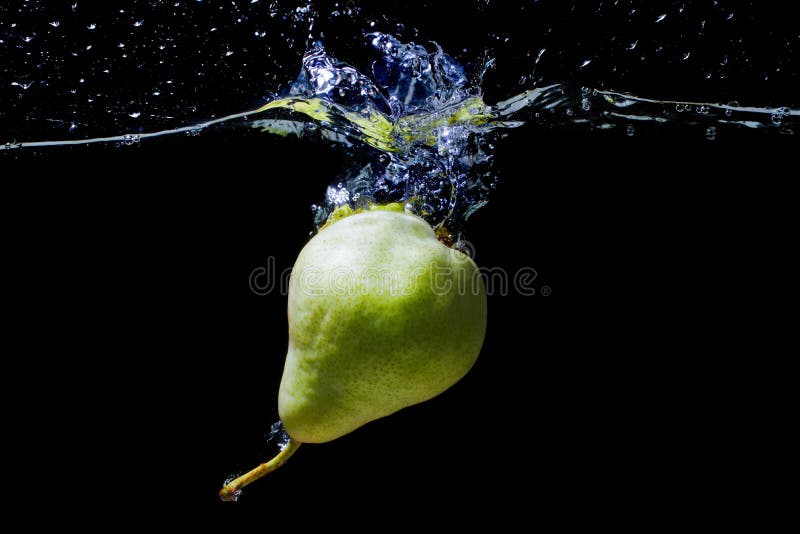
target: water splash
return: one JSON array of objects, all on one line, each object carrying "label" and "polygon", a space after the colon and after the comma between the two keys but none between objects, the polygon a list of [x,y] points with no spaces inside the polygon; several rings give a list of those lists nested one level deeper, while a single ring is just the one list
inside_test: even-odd
[{"label": "water splash", "polygon": [[288,444],[291,439],[284,427],[282,421],[279,420],[271,425],[270,429],[266,435],[266,440],[268,445],[276,445],[282,451]]},{"label": "water splash", "polygon": [[715,141],[729,128],[770,129],[791,136],[798,126],[800,111],[786,107],[768,108],[742,106],[735,102],[724,104],[649,99],[620,92],[556,84],[533,88],[490,106],[484,102],[481,90],[481,77],[495,61],[490,57],[473,69],[479,74],[470,80],[464,68],[434,43],[429,48],[412,42],[404,43],[390,34],[375,32],[365,34],[366,42],[377,54],[367,74],[328,54],[322,42],[314,40],[303,57],[299,76],[279,95],[257,109],[175,129],[78,140],[23,142],[12,141],[0,146],[0,151],[26,148],[114,142],[122,146],[138,144],[143,140],[182,133],[193,136],[216,126],[245,124],[275,135],[313,136],[342,145],[355,163],[329,186],[322,203],[314,207],[316,227],[320,227],[335,208],[346,204],[355,209],[371,203],[406,202],[407,209],[427,219],[433,226],[445,226],[457,241],[462,223],[486,203],[495,181],[492,165],[493,146],[502,131],[528,124],[534,127],[574,126],[600,130],[622,129],[627,136],[639,135],[650,126],[676,124],[702,127],[707,141]]},{"label": "water splash", "polygon": [[391,35],[375,32],[365,35],[379,56],[372,64],[372,77],[365,76],[348,64],[328,55],[320,42],[315,43],[304,57],[301,73],[282,98],[270,102],[256,112],[264,112],[281,109],[304,115],[318,123],[312,128],[306,123],[284,119],[262,119],[251,124],[267,132],[301,136],[318,131],[324,139],[340,142],[347,146],[366,145],[375,150],[365,154],[352,151],[359,163],[329,188],[324,203],[317,207],[315,219],[319,227],[334,208],[347,204],[354,208],[373,202],[407,202],[407,208],[426,218],[433,224],[457,224],[467,218],[485,201],[490,175],[484,167],[492,160],[483,138],[495,129],[516,124],[498,122],[492,109],[483,102],[478,85],[470,86],[463,68],[436,44],[432,51],[414,43],[403,43]]},{"label": "water splash", "polygon": [[[379,56],[372,64],[371,76],[366,76],[353,67],[328,55],[322,43],[315,43],[303,58],[303,70],[284,96],[260,108],[258,112],[285,110],[311,118],[313,123],[282,118],[256,120],[251,126],[276,134],[304,136],[318,133],[323,139],[343,144],[359,163],[329,187],[323,203],[315,208],[315,222],[319,228],[335,208],[346,204],[353,208],[373,202],[407,202],[407,209],[424,217],[433,225],[443,225],[457,233],[461,224],[486,203],[493,181],[491,162],[495,132],[529,123],[539,126],[572,125],[607,131],[621,126],[627,136],[634,136],[647,126],[669,123],[704,126],[707,140],[714,141],[725,127],[770,128],[791,135],[797,125],[800,110],[740,106],[736,103],[720,104],[649,99],[619,92],[554,84],[535,88],[490,106],[482,100],[480,76],[471,84],[463,68],[434,43],[430,50],[414,43],[403,43],[391,35],[375,32],[365,35]],[[489,58],[477,70],[482,74],[493,60]],[[366,145],[374,150],[365,153],[354,150]]]}]

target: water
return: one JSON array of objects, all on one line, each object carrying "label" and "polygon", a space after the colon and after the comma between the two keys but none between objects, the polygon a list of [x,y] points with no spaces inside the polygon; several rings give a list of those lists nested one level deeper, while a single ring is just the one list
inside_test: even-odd
[{"label": "water", "polygon": [[[10,142],[0,145],[0,150],[106,143],[133,145],[152,138],[183,134],[195,136],[214,126],[248,126],[272,134],[304,137],[312,134],[343,146],[357,163],[327,189],[323,203],[314,207],[317,228],[323,224],[334,208],[347,205],[355,209],[372,203],[405,202],[408,210],[425,217],[431,224],[458,233],[463,222],[487,202],[494,182],[492,154],[498,131],[521,126],[526,120],[541,125],[585,126],[597,131],[623,127],[628,137],[635,136],[637,123],[676,123],[685,127],[703,125],[708,140],[715,141],[721,127],[769,128],[793,135],[800,111],[786,107],[770,108],[748,107],[736,103],[720,104],[650,99],[618,92],[556,84],[530,89],[493,105],[485,104],[482,93],[482,76],[495,60],[488,58],[478,70],[479,75],[469,80],[464,67],[434,43],[429,48],[379,32],[367,32],[362,38],[377,52],[368,75],[328,54],[322,41],[312,41],[303,58],[299,76],[261,107],[202,122],[168,129],[85,139]],[[126,113],[129,118],[138,119],[142,112]],[[74,121],[69,124],[71,134],[77,129]]]},{"label": "water", "polygon": [[[729,46],[723,47],[709,78],[707,62],[700,65],[704,79],[742,77],[732,66],[737,58],[754,72],[769,65],[772,71],[756,74],[766,82],[771,76],[797,79],[789,63],[798,34],[780,34],[777,50],[765,64],[750,68],[757,54],[741,33],[725,30],[741,12],[722,6],[702,12],[684,4],[650,10],[644,6],[597,3],[594,9],[583,10],[575,3],[567,12],[573,17],[642,21],[642,30],[629,32],[612,25],[611,43],[585,55],[583,44],[558,48],[558,16],[542,29],[541,42],[532,47],[526,32],[494,32],[451,55],[433,40],[438,32],[420,33],[429,24],[404,24],[388,3],[385,12],[355,3],[239,2],[225,8],[202,2],[164,2],[100,8],[79,2],[56,8],[28,1],[15,8],[3,7],[0,48],[5,54],[0,130],[0,151],[102,143],[135,146],[160,136],[196,136],[213,128],[254,128],[277,135],[313,136],[340,145],[354,162],[350,169],[336,177],[314,210],[317,227],[337,205],[405,201],[409,209],[458,233],[465,220],[488,202],[498,174],[492,165],[494,147],[505,130],[527,123],[536,127],[587,128],[593,131],[620,130],[632,138],[666,125],[702,129],[709,143],[733,134],[739,128],[768,130],[793,136],[800,114],[793,101],[761,106],[759,102],[648,97],[578,83],[605,65],[609,81],[630,78],[632,53],[639,54],[638,68],[649,71],[692,62],[703,50],[685,49],[665,38],[648,37],[644,30],[659,31],[670,24],[706,32],[717,18]],[[472,8],[512,30],[519,24],[503,14],[497,20],[487,16],[502,9],[502,5],[479,1]],[[528,64],[513,76],[517,86],[493,78],[493,72],[521,62]],[[522,19],[531,22],[538,6],[522,2]],[[205,36],[202,50],[191,45],[193,33]],[[348,53],[342,58],[328,52],[329,43]],[[552,68],[552,56],[564,57],[559,68]],[[581,37],[592,42],[591,31]]]},{"label": "water", "polygon": [[[112,348],[122,340],[148,340],[126,370],[148,385],[160,374],[201,422],[185,433],[185,448],[159,476],[184,463],[212,478],[198,499],[213,499],[221,478],[237,464],[248,467],[275,451],[238,452],[247,439],[230,439],[231,428],[263,425],[275,417],[274,389],[226,395],[219,414],[201,396],[252,376],[279,377],[286,332],[284,303],[266,322],[262,310],[278,299],[258,300],[246,291],[247,274],[269,254],[295,255],[313,221],[276,244],[284,219],[236,219],[237,209],[266,210],[287,191],[310,190],[312,199],[286,204],[298,213],[315,201],[317,222],[337,203],[408,197],[414,209],[458,232],[462,220],[466,239],[489,225],[493,206],[523,212],[512,228],[492,227],[476,241],[479,261],[499,257],[535,267],[555,295],[506,312],[496,300],[493,339],[507,338],[509,346],[535,346],[542,358],[521,365],[514,350],[495,350],[484,364],[477,397],[487,408],[459,416],[505,428],[543,412],[531,407],[529,368],[554,385],[540,399],[584,398],[573,385],[576,368],[596,369],[588,359],[571,365],[561,382],[543,362],[557,362],[568,340],[585,336],[590,357],[597,338],[582,334],[571,316],[550,303],[573,305],[563,294],[591,294],[565,282],[566,263],[590,272],[609,304],[620,306],[620,285],[632,283],[652,301],[706,294],[706,283],[724,270],[697,273],[701,250],[672,229],[675,222],[698,223],[692,214],[724,206],[711,231],[696,225],[705,248],[715,250],[722,236],[766,235],[749,227],[753,203],[730,198],[730,190],[748,197],[763,189],[763,206],[790,196],[774,184],[792,181],[777,163],[791,160],[791,154],[758,151],[776,140],[785,148],[796,138],[798,99],[796,52],[800,40],[795,21],[778,7],[739,2],[560,2],[438,1],[410,7],[408,2],[297,3],[268,1],[72,2],[0,2],[0,179],[31,185],[31,201],[49,195],[65,199],[61,221],[46,230],[70,248],[40,264],[76,263],[83,277],[60,277],[61,286],[95,287],[104,271],[103,288],[116,303],[140,291],[174,337],[175,356],[153,353],[146,324],[137,316],[124,336],[111,328]],[[271,160],[251,176],[202,180],[183,172],[199,166],[178,160],[141,180],[115,175],[115,155],[142,173],[161,163],[150,155],[174,150],[188,159],[196,146],[212,152],[222,166],[237,172],[230,147],[247,138],[249,147],[280,146],[276,135],[302,136],[303,154],[279,166],[297,174],[270,173]],[[544,481],[564,480],[561,466],[574,464],[569,455],[543,463],[549,456],[523,442],[483,472],[520,472],[542,481],[542,465],[555,465],[558,472]],[[93,166],[100,153],[109,173],[95,171],[93,184],[71,171],[40,182],[32,164],[69,154],[77,170]],[[331,121],[323,122],[279,106],[255,114],[261,107],[284,98],[330,102]],[[400,488],[408,495],[428,497],[417,473],[434,473],[456,450],[452,447],[428,463],[399,463],[415,476]],[[73,245],[99,228],[114,230],[124,252],[86,268],[87,259],[108,254],[109,243],[98,237],[86,253]],[[474,472],[461,479],[453,468],[449,490],[497,489],[497,480]],[[744,181],[705,164],[694,177],[705,146],[713,158],[728,159],[724,171],[750,161]],[[409,431],[410,441],[374,453],[383,467],[418,446],[421,437]],[[349,457],[339,475],[363,481],[377,463]],[[347,168],[310,166],[331,145],[344,155]],[[388,35],[399,42],[409,65],[386,65]],[[320,447],[283,480],[320,480],[297,472],[332,449]],[[608,241],[641,227],[641,234],[625,240],[627,267]],[[130,392],[138,414],[164,414],[163,401],[150,413],[139,388]],[[686,270],[702,282],[684,287],[658,287]],[[653,173],[665,159],[687,174],[660,178]],[[387,135],[372,124],[408,124],[407,136]],[[247,182],[287,182],[302,182],[292,187],[262,187],[253,195]],[[123,418],[126,439],[152,426]],[[65,223],[84,212],[93,219],[72,233]],[[509,201],[509,180],[534,182]],[[607,152],[591,151],[577,178],[571,172],[593,143]],[[39,219],[47,206],[15,220],[22,226]],[[548,485],[538,498],[546,509],[557,494]],[[7,162],[29,165],[33,172],[7,173]],[[650,277],[648,268],[666,263],[669,276]],[[412,80],[420,80],[422,98],[407,98]],[[609,391],[589,388],[585,399],[595,403]],[[355,441],[331,446],[338,454],[358,449]],[[197,321],[184,330],[174,323],[180,314]],[[564,444],[584,444],[586,435],[567,434]],[[466,102],[478,97],[487,109],[472,111]],[[230,268],[234,254],[248,247],[249,255]],[[455,9],[469,11],[458,25],[450,19]],[[37,238],[32,245],[50,253],[52,243]],[[743,292],[759,291],[759,283],[730,287]],[[242,364],[246,354],[273,367]],[[514,146],[516,169],[501,153]],[[556,437],[564,427],[544,425],[545,434]],[[649,242],[660,254],[638,258]],[[689,158],[680,151],[682,140],[693,143]],[[613,168],[635,168],[618,181]],[[283,502],[296,499],[307,488],[297,487]],[[93,407],[101,396],[86,383]],[[378,444],[386,448],[398,440],[396,433]],[[194,353],[220,358],[206,365]],[[136,207],[120,213],[121,197]],[[158,186],[162,180],[174,185],[167,195]],[[647,162],[632,156],[645,145]],[[80,389],[71,382],[64,403]],[[326,81],[324,73],[339,70],[344,74]],[[543,146],[534,142],[551,134],[554,141]],[[742,272],[737,258],[725,267]],[[693,375],[696,358],[682,369]],[[198,449],[199,462],[183,458]],[[97,429],[112,424],[98,416]],[[223,451],[211,435],[231,446]],[[753,250],[736,242],[743,256]],[[240,339],[250,333],[248,352]],[[130,273],[120,278],[114,264]],[[571,223],[581,231],[560,231]],[[304,56],[315,62],[304,70]],[[602,223],[617,216],[619,225]]]}]

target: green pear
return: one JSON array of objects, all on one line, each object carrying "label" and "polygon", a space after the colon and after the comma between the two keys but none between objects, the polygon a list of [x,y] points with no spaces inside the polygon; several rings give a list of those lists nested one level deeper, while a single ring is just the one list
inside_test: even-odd
[{"label": "green pear", "polygon": [[321,443],[336,439],[369,422],[437,396],[461,379],[476,362],[486,331],[486,293],[478,268],[470,257],[441,243],[431,226],[421,218],[405,212],[400,205],[391,205],[344,216],[340,210],[307,244],[298,256],[291,275],[288,296],[289,346],[278,398],[279,415],[291,440],[277,457],[222,489],[223,498],[283,464],[301,443]]}]

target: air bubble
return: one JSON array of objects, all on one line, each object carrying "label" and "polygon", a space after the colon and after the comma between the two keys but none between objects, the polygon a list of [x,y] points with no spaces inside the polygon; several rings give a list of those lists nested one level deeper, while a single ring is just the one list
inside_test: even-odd
[{"label": "air bubble", "polygon": [[126,146],[131,146],[140,142],[140,135],[136,134],[127,134],[123,136],[122,140],[122,144]]},{"label": "air bubble", "polygon": [[775,110],[771,116],[771,120],[773,124],[777,126],[781,125],[784,119],[789,116],[791,112],[788,108],[779,108]]}]

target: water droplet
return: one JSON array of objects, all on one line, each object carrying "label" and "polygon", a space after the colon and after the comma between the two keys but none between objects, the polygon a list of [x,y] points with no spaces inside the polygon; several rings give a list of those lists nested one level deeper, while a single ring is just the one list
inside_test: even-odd
[{"label": "water droplet", "polygon": [[140,20],[133,23],[134,28],[135,27],[141,27],[143,25],[144,21],[145,20]]},{"label": "water droplet", "polygon": [[712,141],[716,140],[717,136],[717,128],[713,126],[709,126],[706,130],[705,135],[706,139],[710,141]]},{"label": "water droplet", "polygon": [[13,82],[12,81],[11,86],[15,86],[19,87],[24,90],[26,90],[30,88],[35,82],[35,80],[33,80],[29,82],[21,82],[23,83],[17,82]]},{"label": "water droplet", "polygon": [[627,50],[634,50],[638,44],[638,40],[636,40],[631,43],[631,44],[627,46]]},{"label": "water droplet", "polygon": [[659,23],[663,21],[667,16],[667,14],[660,14],[655,20],[656,23]]},{"label": "water droplet", "polygon": [[90,23],[87,27],[88,30],[95,30],[97,26],[96,23]]},{"label": "water droplet", "polygon": [[137,118],[141,116],[141,112],[137,112],[139,111],[135,112],[132,112],[127,115],[132,118]]},{"label": "water droplet", "polygon": [[49,25],[55,28],[59,27],[60,25],[60,21],[52,21],[48,23],[50,24]]},{"label": "water droplet", "polygon": [[630,137],[634,136],[635,134],[635,129],[633,125],[631,124],[629,124],[626,129],[626,135]]},{"label": "water droplet", "polygon": [[691,55],[691,52],[685,52],[682,57],[682,61],[685,61],[689,59]]},{"label": "water droplet", "polygon": [[579,69],[582,69],[589,65],[592,61],[592,59],[586,59],[579,67]]}]

